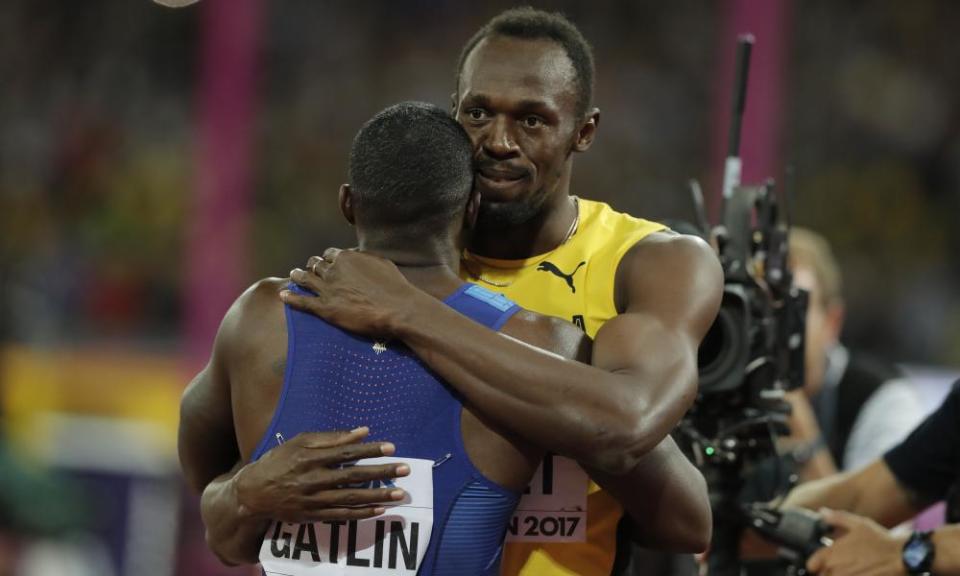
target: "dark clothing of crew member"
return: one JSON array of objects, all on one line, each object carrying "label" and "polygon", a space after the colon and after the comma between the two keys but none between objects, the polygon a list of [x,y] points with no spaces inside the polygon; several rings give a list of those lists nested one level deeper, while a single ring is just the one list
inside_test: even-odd
[{"label": "dark clothing of crew member", "polygon": [[940,407],[923,421],[903,442],[888,452],[884,457],[885,462],[902,487],[915,494],[925,505],[948,498],[950,505],[948,511],[948,522],[960,522],[956,504],[958,489],[960,485],[960,380],[958,380]]}]

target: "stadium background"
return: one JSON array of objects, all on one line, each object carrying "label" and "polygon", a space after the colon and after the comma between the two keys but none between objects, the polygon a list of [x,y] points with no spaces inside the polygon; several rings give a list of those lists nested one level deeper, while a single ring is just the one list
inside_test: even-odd
[{"label": "stadium background", "polygon": [[[209,575],[249,573],[222,568],[205,550],[195,504],[178,481],[175,448],[177,404],[181,390],[207,354],[218,320],[236,295],[258,277],[284,274],[327,246],[350,246],[351,231],[338,214],[335,200],[353,135],[363,121],[388,104],[413,98],[447,106],[459,48],[478,26],[511,2],[418,1],[209,0],[175,11],[141,0],[9,0],[0,4],[0,408],[0,574]],[[795,221],[828,235],[846,273],[847,342],[915,367],[915,373],[939,382],[960,364],[960,229],[960,45],[954,39],[960,4],[948,0],[878,1],[682,0],[673,2],[537,2],[537,7],[563,10],[595,46],[598,74],[596,102],[603,112],[597,144],[576,161],[573,191],[647,218],[694,218],[686,181],[694,176],[706,187],[714,213],[727,119],[726,102],[735,33],[750,30],[758,37],[743,141],[747,180],[782,176],[786,163],[795,166]]]}]

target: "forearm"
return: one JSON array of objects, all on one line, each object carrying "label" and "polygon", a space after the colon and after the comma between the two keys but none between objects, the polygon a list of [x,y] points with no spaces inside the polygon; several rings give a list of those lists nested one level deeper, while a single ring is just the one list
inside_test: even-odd
[{"label": "forearm", "polygon": [[822,508],[841,510],[869,518],[888,527],[894,526],[908,519],[919,511],[908,492],[899,483],[883,460],[880,459],[858,471],[840,474],[812,482],[799,485],[788,496],[784,503],[784,507],[801,507],[815,510]]},{"label": "forearm", "polygon": [[670,457],[669,470],[664,479],[665,484],[659,506],[653,522],[654,530],[646,532],[644,540],[648,546],[656,546],[677,552],[700,553],[706,550],[712,538],[712,514],[706,481],[701,473],[678,451]]},{"label": "forearm", "polygon": [[804,482],[824,478],[837,473],[837,469],[832,457],[828,451],[824,449],[820,449],[803,467],[800,474],[801,481]]},{"label": "forearm", "polygon": [[[930,573],[939,576],[960,576],[960,525],[953,524],[936,528],[931,536],[934,549],[933,564],[930,569]],[[869,542],[860,546],[860,550],[844,550],[844,554],[849,555],[872,553],[883,559],[880,566],[871,572],[906,576],[907,570],[903,562],[902,550],[907,541],[907,535],[884,534],[882,539]],[[845,574],[851,570],[836,571]]]},{"label": "forearm", "polygon": [[943,526],[934,531],[932,538],[935,549],[935,555],[932,572],[938,576],[960,576],[960,525],[955,524]]},{"label": "forearm", "polygon": [[487,418],[542,448],[568,456],[586,465],[615,473],[621,473],[634,467],[638,458],[658,444],[675,424],[675,416],[687,408],[662,410],[658,403],[674,395],[670,376],[640,381],[636,374],[618,373],[562,358],[487,329],[471,321],[437,301],[424,295],[411,302],[405,317],[397,324],[394,332],[417,353],[419,357],[463,395],[469,403]]},{"label": "forearm", "polygon": [[261,542],[269,524],[268,520],[252,516],[238,501],[234,479],[239,469],[239,464],[235,469],[212,480],[204,490],[201,497],[201,512],[206,531],[206,539],[208,546],[223,563],[228,565],[251,564],[257,563]]},{"label": "forearm", "polygon": [[633,522],[631,538],[645,547],[684,553],[698,553],[704,551],[709,544],[712,532],[712,515],[706,482],[702,475],[681,452],[669,435],[652,451],[642,458],[638,466],[628,476],[617,478],[590,470],[592,477],[622,504]]},{"label": "forearm", "polygon": [[210,396],[209,375],[205,369],[187,389],[182,400],[178,444],[178,451],[184,476],[189,486],[201,494],[201,514],[206,530],[206,539],[209,547],[223,563],[231,565],[256,563],[260,541],[266,529],[266,523],[246,516],[237,500],[233,479],[240,468],[238,451],[233,430],[229,398],[220,399]]},{"label": "forearm", "polygon": [[858,497],[856,485],[851,481],[852,474],[844,473],[800,484],[791,491],[783,502],[783,506],[789,508],[805,508],[813,510],[825,508],[855,512]]}]

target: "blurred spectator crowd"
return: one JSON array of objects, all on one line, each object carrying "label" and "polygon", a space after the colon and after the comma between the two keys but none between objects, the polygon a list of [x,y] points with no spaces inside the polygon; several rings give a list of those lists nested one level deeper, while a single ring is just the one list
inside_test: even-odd
[{"label": "blurred spectator crowd", "polygon": [[[15,341],[49,345],[107,339],[175,350],[180,317],[185,224],[190,217],[194,165],[198,39],[203,25],[200,9],[165,11],[147,2],[7,1],[0,9],[0,65],[5,83],[0,99],[0,223],[6,333]],[[949,298],[960,274],[956,253],[960,237],[953,223],[960,207],[960,73],[954,64],[960,48],[951,35],[960,7],[949,1],[842,3],[820,0],[789,4],[781,157],[796,168],[794,219],[825,234],[833,243],[848,277],[849,336],[875,350],[911,361],[957,363],[960,358],[960,303]],[[269,2],[263,9],[256,122],[252,251],[240,265],[249,278],[281,273],[327,244],[349,244],[351,236],[336,214],[334,199],[353,132],[372,111],[404,98],[447,104],[459,45],[481,21],[510,3],[495,1],[466,12],[455,2],[385,2],[360,11],[348,2]],[[604,114],[597,147],[578,164],[575,191],[651,217],[692,218],[685,179],[714,183],[715,64],[722,4],[687,0],[676,2],[545,3],[566,12],[594,43],[598,61],[597,102]]]}]

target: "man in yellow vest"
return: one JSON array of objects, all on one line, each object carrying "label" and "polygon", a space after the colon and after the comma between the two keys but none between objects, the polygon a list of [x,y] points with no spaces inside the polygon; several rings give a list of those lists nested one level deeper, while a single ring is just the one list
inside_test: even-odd
[{"label": "man in yellow vest", "polygon": [[[693,469],[668,466],[672,459],[683,458],[667,435],[695,399],[697,384],[697,348],[719,309],[723,281],[721,268],[710,246],[697,239],[672,233],[661,225],[614,211],[606,204],[579,198],[569,192],[573,155],[590,149],[601,115],[592,105],[593,67],[592,50],[574,26],[560,15],[515,8],[493,19],[463,47],[452,111],[474,141],[477,165],[476,190],[481,196],[481,211],[461,267],[465,279],[503,293],[525,308],[572,321],[594,339],[591,365],[567,362],[475,324],[409,284],[391,262],[364,254],[332,249],[291,274],[292,279],[319,295],[313,298],[282,292],[284,300],[353,332],[401,340],[495,426],[536,443],[567,446],[564,454],[546,459],[509,528],[501,573],[531,575],[609,575],[614,562],[617,523],[625,510],[635,521],[637,539],[645,544],[680,551],[701,551],[710,533],[702,478]],[[212,484],[203,497],[227,509],[238,504],[228,474]],[[269,485],[260,470],[259,501],[269,502]],[[359,440],[344,434],[342,443]]]}]

